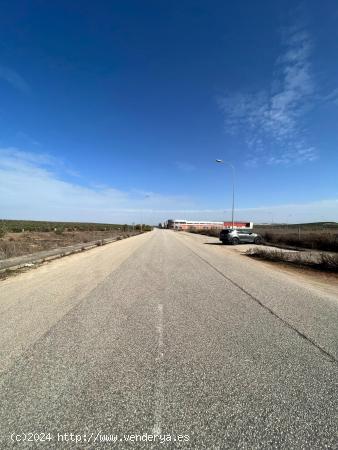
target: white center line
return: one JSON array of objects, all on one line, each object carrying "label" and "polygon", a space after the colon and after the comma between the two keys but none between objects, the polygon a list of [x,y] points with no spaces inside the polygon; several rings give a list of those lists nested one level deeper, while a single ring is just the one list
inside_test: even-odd
[{"label": "white center line", "polygon": [[155,392],[155,405],[154,416],[155,422],[153,428],[153,434],[160,435],[162,430],[162,412],[164,400],[163,384],[163,358],[164,354],[163,335],[163,305],[159,303],[157,310],[157,325],[156,327],[157,331],[158,349],[156,361],[157,363],[157,384]]}]

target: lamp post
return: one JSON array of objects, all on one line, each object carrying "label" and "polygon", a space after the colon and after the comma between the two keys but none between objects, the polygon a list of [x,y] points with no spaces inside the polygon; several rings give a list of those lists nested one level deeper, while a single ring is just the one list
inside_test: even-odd
[{"label": "lamp post", "polygon": [[220,159],[216,159],[216,162],[220,164],[226,164],[229,166],[230,166],[232,173],[232,229],[234,229],[234,217],[235,199],[235,170],[233,164],[229,163],[231,162],[224,161]]}]

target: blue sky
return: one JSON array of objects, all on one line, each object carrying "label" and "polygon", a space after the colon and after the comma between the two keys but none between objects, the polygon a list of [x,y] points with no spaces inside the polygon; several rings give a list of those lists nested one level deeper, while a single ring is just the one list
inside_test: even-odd
[{"label": "blue sky", "polygon": [[289,221],[338,220],[338,63],[338,10],[336,1],[225,2],[221,1],[143,1],[53,2],[3,1],[0,22],[0,197],[1,217],[8,218],[113,222],[157,222],[171,217],[197,219],[229,219],[231,203],[231,172],[213,161],[222,157],[236,167],[236,219],[259,221]]}]

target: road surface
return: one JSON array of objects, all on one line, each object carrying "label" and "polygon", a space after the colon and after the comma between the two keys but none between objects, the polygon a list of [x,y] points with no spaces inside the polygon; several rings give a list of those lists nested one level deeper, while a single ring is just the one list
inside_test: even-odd
[{"label": "road surface", "polygon": [[[261,262],[252,260],[225,246],[216,245],[216,239],[165,230],[156,231],[58,260],[1,282],[0,319],[0,448],[86,449],[115,448],[257,449],[262,448],[305,449],[338,448],[337,400],[338,320],[338,298],[335,286],[326,290]],[[116,437],[116,442],[104,443],[105,439]],[[24,439],[36,439],[37,444]]]}]

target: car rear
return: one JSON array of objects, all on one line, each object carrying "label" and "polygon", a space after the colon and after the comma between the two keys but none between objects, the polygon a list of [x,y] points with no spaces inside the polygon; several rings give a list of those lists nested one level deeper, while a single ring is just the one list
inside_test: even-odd
[{"label": "car rear", "polygon": [[232,241],[231,230],[227,229],[225,229],[220,232],[219,238],[222,243],[228,243]]}]

